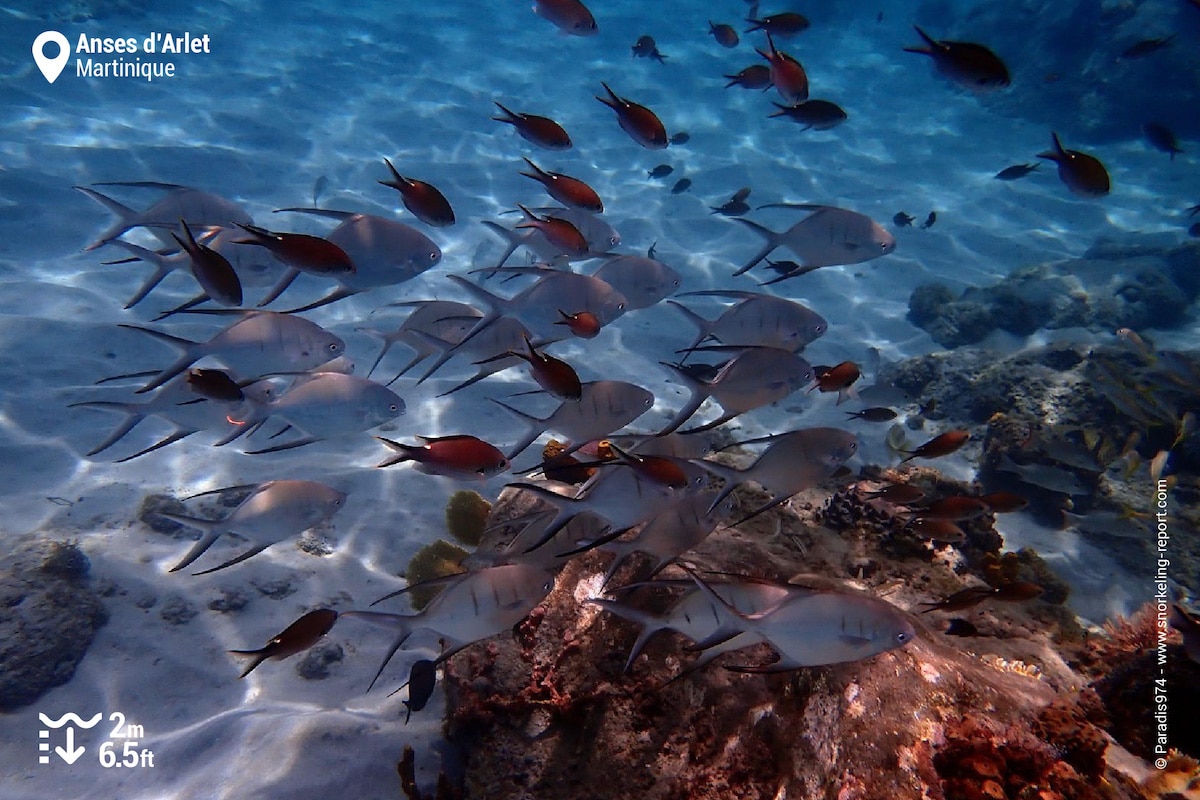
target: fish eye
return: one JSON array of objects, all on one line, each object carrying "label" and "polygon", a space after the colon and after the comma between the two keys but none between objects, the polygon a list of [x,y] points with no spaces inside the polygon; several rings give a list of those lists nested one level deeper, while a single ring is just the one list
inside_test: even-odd
[{"label": "fish eye", "polygon": [[328,347],[331,352],[338,352],[339,348],[337,342],[331,342]]},{"label": "fish eye", "polygon": [[400,409],[398,409],[398,405],[393,403],[389,405],[389,410],[392,412],[396,412]]},{"label": "fish eye", "polygon": [[624,311],[626,307],[626,304],[622,302],[617,304],[617,310],[620,311]]},{"label": "fish eye", "polygon": [[895,638],[898,644],[902,644],[906,643],[911,637],[905,632],[898,632]]}]

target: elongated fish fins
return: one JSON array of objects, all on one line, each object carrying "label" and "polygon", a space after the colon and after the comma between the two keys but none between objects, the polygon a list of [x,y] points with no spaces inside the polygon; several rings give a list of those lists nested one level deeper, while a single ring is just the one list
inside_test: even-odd
[{"label": "elongated fish fins", "polygon": [[218,571],[237,564],[250,558],[266,549],[272,543],[267,543],[258,545],[231,559],[217,566],[198,572],[192,573],[193,577],[207,574]]},{"label": "elongated fish fins", "polygon": [[112,431],[108,437],[84,455],[88,457],[96,455],[110,447],[126,435],[147,416],[141,412],[143,405],[134,403],[110,401],[87,401],[70,404],[68,408],[90,408],[100,410],[111,410],[126,413],[126,419]]},{"label": "elongated fish fins", "polygon": [[[187,553],[182,560],[169,570],[169,572],[177,572],[187,567],[211,547],[221,535],[223,530],[215,525],[204,529],[204,534]],[[168,514],[160,512],[161,516],[183,524],[195,527],[199,527],[198,523],[211,522],[206,520],[195,520],[191,518]]]},{"label": "elongated fish fins", "polygon": [[630,606],[617,601],[606,600],[601,598],[591,598],[586,601],[640,626],[639,634],[632,647],[623,669],[623,673],[628,673],[637,657],[652,637],[666,627],[662,617]]},{"label": "elongated fish fins", "polygon": [[486,306],[486,311],[476,324],[453,349],[457,349],[483,331],[501,317],[507,314],[512,306],[511,301],[502,298],[466,279],[457,275],[448,275],[449,279],[469,293],[477,300]]},{"label": "elongated fish fins", "polygon": [[[495,269],[501,268],[523,242],[524,236],[523,232],[514,231],[493,222],[485,220],[482,224],[506,242],[506,249],[497,263]],[[489,273],[484,279],[491,278],[494,273]]]},{"label": "elongated fish fins", "polygon": [[280,313],[293,314],[297,314],[305,312],[328,305],[339,300],[347,298],[361,292],[344,286],[340,286],[318,300],[312,302],[298,307],[285,310]]},{"label": "elongated fish fins", "polygon": [[198,348],[202,345],[197,342],[138,325],[120,323],[118,327],[142,332],[182,351],[180,357],[173,363],[156,374],[152,380],[134,393],[140,394],[148,392],[164,384],[180,374],[199,358]]},{"label": "elongated fish fins", "polygon": [[73,187],[87,196],[118,217],[96,240],[84,248],[84,252],[94,250],[116,239],[129,230],[137,225],[140,217],[139,212],[101,193],[89,188],[81,186]]},{"label": "elongated fish fins", "polygon": [[[494,403],[505,409],[514,416],[528,425],[528,430],[518,443],[512,447],[506,456],[510,461],[522,452],[536,440],[546,429],[546,420],[538,418],[514,408],[494,398],[488,398]],[[574,443],[573,449],[576,449],[584,443]]]},{"label": "elongated fish fins", "polygon": [[711,387],[693,376],[677,365],[666,362],[659,363],[672,370],[683,384],[689,389],[691,395],[686,403],[676,414],[664,429],[658,432],[656,436],[664,436],[675,431],[687,421],[701,406],[711,394]]},{"label": "elongated fish fins", "polygon": [[108,243],[122,248],[134,255],[137,259],[153,265],[154,270],[124,306],[125,310],[132,308],[142,301],[150,292],[160,284],[162,280],[174,270],[173,266],[168,263],[165,256],[155,251],[118,239],[112,239]]},{"label": "elongated fish fins", "polygon": [[705,513],[710,514],[740,485],[748,480],[747,474],[750,470],[744,470],[709,460],[701,459],[691,459],[690,462],[723,479],[725,483],[721,490],[716,496]]},{"label": "elongated fish fins", "polygon": [[706,319],[680,303],[673,300],[665,300],[666,304],[673,306],[690,322],[696,326],[698,332],[693,342],[681,351],[689,355],[702,342],[711,337],[714,321]]},{"label": "elongated fish fins", "polygon": [[340,613],[342,618],[350,617],[359,618],[372,625],[394,631],[400,634],[390,647],[381,664],[368,686],[367,693],[371,690],[381,675],[387,664],[409,637],[419,624],[420,615],[403,615],[379,612],[353,610]]},{"label": "elongated fish fins", "polygon": [[735,277],[748,271],[759,263],[777,248],[783,244],[783,239],[782,235],[764,226],[742,217],[735,217],[734,219],[762,236],[766,241],[763,247],[744,265],[733,273]]},{"label": "elongated fish fins", "polygon": [[256,308],[262,308],[268,305],[279,297],[300,275],[300,270],[289,267],[277,282],[257,304]]},{"label": "elongated fish fins", "polygon": [[301,207],[287,207],[285,208],[275,209],[273,213],[281,213],[285,212],[302,213],[325,217],[343,221],[360,215],[358,212],[343,211],[330,209],[311,208]]}]

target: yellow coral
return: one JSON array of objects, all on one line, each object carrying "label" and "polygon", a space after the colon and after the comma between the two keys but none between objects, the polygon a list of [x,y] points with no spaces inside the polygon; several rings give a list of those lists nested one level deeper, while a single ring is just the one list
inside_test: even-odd
[{"label": "yellow coral", "polygon": [[405,576],[410,586],[415,586],[409,594],[413,608],[419,610],[425,607],[440,591],[440,587],[422,587],[416,585],[433,579],[462,572],[461,562],[468,555],[468,551],[443,539],[439,539],[433,543],[422,548],[409,563]]}]

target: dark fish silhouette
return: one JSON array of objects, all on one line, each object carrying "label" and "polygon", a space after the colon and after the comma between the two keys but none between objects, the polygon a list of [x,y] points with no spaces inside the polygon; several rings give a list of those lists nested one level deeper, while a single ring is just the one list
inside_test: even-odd
[{"label": "dark fish silhouette", "polygon": [[409,690],[409,696],[407,700],[402,701],[407,710],[405,724],[407,724],[413,712],[420,712],[427,704],[436,686],[437,672],[437,662],[425,659],[415,661],[410,669],[410,677],[406,685]]},{"label": "dark fish silhouette", "polygon": [[903,459],[901,463],[917,458],[931,459],[948,455],[955,452],[967,443],[970,437],[969,432],[964,430],[953,430],[935,437],[912,451],[900,451],[908,454],[907,458]]},{"label": "dark fish silhouette", "polygon": [[931,211],[922,225],[922,229],[927,229],[931,227],[936,223],[937,217],[936,212]]},{"label": "dark fish silhouette", "polygon": [[690,135],[686,132],[678,132],[670,136],[669,143],[673,145],[683,145],[690,141]]},{"label": "dark fish silhouette", "polygon": [[747,22],[751,23],[751,27],[746,29],[746,33],[762,30],[774,36],[785,37],[795,35],[807,29],[810,25],[809,20],[799,13],[791,12],[785,12],[758,18],[748,18]]},{"label": "dark fish silhouette", "polygon": [[715,24],[709,20],[709,33],[713,36],[717,43],[726,48],[732,48],[737,46],[739,42],[739,38],[737,32],[730,26],[726,24]]},{"label": "dark fish silhouette", "polygon": [[775,103],[777,111],[768,116],[772,118],[784,117],[803,125],[805,130],[812,128],[818,130],[827,130],[837,126],[847,119],[847,113],[838,105],[829,101],[815,99],[811,99],[793,106],[787,106]]},{"label": "dark fish silhouette", "polygon": [[793,105],[804,102],[809,97],[809,83],[807,75],[800,62],[790,55],[777,50],[772,37],[768,32],[768,52],[756,49],[759,54],[769,62],[770,75],[771,81],[785,103]]},{"label": "dark fish silhouette", "polygon": [[1131,60],[1145,57],[1170,44],[1174,37],[1174,33],[1168,36],[1157,38],[1153,38],[1140,41],[1126,48],[1119,56],[1119,60]]},{"label": "dark fish silhouette", "polygon": [[609,98],[596,97],[596,99],[613,109],[617,113],[619,124],[624,131],[639,144],[650,149],[662,149],[668,146],[668,138],[663,123],[650,109],[616,95],[607,84],[601,82]]},{"label": "dark fish silhouette", "polygon": [[657,48],[655,40],[650,35],[642,35],[631,48],[633,57],[642,57],[654,59],[664,64],[666,57]]},{"label": "dark fish silhouette", "polygon": [[676,182],[676,184],[671,188],[671,193],[678,195],[690,189],[692,182],[690,179],[684,178]]},{"label": "dark fish silhouette", "polygon": [[1076,195],[1087,197],[1099,197],[1108,194],[1111,188],[1110,178],[1103,164],[1097,158],[1079,151],[1064,149],[1056,133],[1052,132],[1054,150],[1041,153],[1037,157],[1055,161],[1058,166],[1058,177]]},{"label": "dark fish silhouette", "polygon": [[1148,143],[1156,149],[1169,154],[1171,160],[1174,159],[1175,154],[1183,152],[1173,131],[1161,123],[1150,122],[1142,125],[1142,130]]},{"label": "dark fish silhouette", "polygon": [[253,660],[238,678],[244,678],[264,661],[270,659],[281,660],[287,658],[313,646],[333,628],[339,613],[331,609],[317,609],[306,614],[270,640],[263,648],[251,651],[235,650],[227,651],[232,654],[250,656]]},{"label": "dark fish silhouette", "polygon": [[1010,76],[1006,65],[993,51],[978,43],[933,39],[920,28],[914,25],[916,31],[927,44],[923,47],[905,47],[904,51],[931,56],[939,73],[963,87],[975,91],[986,91],[1006,87],[1010,84]]},{"label": "dark fish silhouette", "polygon": [[648,171],[648,177],[655,179],[657,179],[665,177],[673,172],[673,167],[666,164],[661,164]]},{"label": "dark fish silhouette", "polygon": [[898,416],[894,410],[884,407],[875,407],[857,411],[847,411],[848,418],[859,419],[870,422],[885,422],[894,419]]},{"label": "dark fish silhouette", "polygon": [[170,234],[191,259],[191,272],[208,297],[226,306],[240,306],[243,297],[241,283],[230,262],[220,253],[205,245],[197,243],[186,221],[181,218],[180,222],[185,238],[180,238],[173,230]]},{"label": "dark fish silhouette", "polygon": [[1024,163],[1006,167],[995,175],[993,178],[1004,181],[1011,181],[1019,179],[1038,169],[1039,163]]},{"label": "dark fish silhouette", "polygon": [[767,65],[756,64],[748,67],[733,75],[723,75],[729,81],[724,88],[729,88],[736,85],[746,89],[758,89],[765,90],[772,85],[770,69]]},{"label": "dark fish silhouette", "polygon": [[443,194],[431,184],[402,176],[386,157],[385,162],[392,176],[391,180],[377,182],[383,185],[393,188],[400,192],[404,206],[419,219],[429,225],[436,227],[452,226],[455,221],[453,210]]},{"label": "dark fish silhouette", "polygon": [[894,224],[898,227],[910,227],[916,218],[902,211],[896,213],[893,218]]}]

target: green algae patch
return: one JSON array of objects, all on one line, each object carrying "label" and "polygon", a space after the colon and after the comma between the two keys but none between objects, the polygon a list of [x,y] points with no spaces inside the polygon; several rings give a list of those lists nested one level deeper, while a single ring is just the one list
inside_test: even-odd
[{"label": "green algae patch", "polygon": [[467,550],[443,539],[439,539],[420,550],[409,563],[405,575],[410,586],[415,587],[408,593],[413,609],[420,611],[440,592],[441,586],[418,586],[422,582],[462,572],[461,562],[469,554]]},{"label": "green algae patch", "polygon": [[480,543],[492,505],[476,491],[460,490],[452,495],[446,507],[445,517],[447,530],[452,537],[460,543],[472,547],[477,547]]}]

